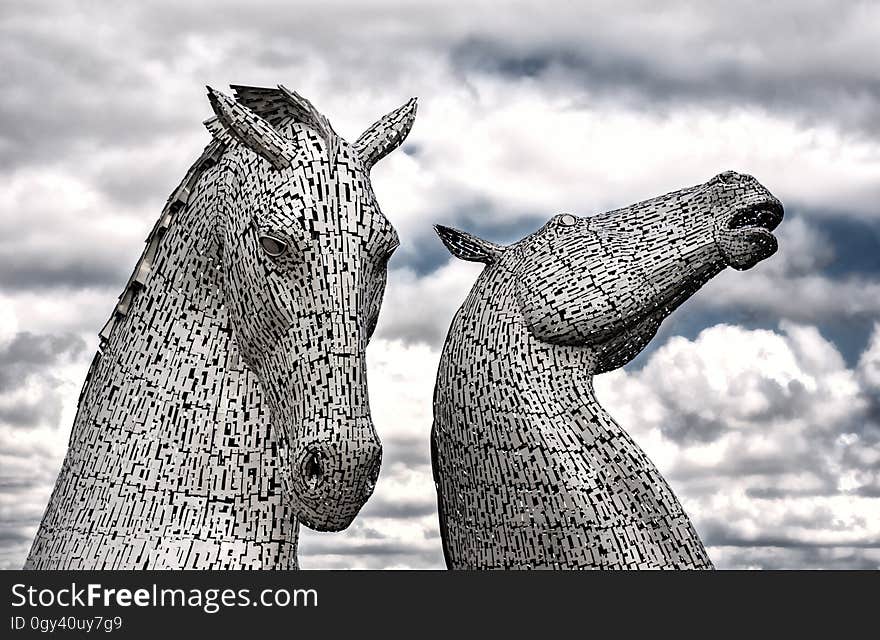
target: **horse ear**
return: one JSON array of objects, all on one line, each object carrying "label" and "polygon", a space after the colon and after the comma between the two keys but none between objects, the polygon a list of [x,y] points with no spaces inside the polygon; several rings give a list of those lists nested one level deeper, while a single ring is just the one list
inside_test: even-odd
[{"label": "horse ear", "polygon": [[385,115],[367,129],[356,141],[353,146],[358,153],[368,171],[377,162],[399,146],[405,139],[411,130],[417,110],[417,98],[412,98],[404,105]]},{"label": "horse ear", "polygon": [[289,167],[295,159],[295,154],[289,141],[282,136],[267,122],[246,106],[207,86],[209,100],[219,122],[234,138],[269,162],[275,169],[279,170]]},{"label": "horse ear", "polygon": [[435,225],[434,229],[447,249],[457,258],[467,261],[490,264],[496,261],[505,250],[504,246],[495,244],[459,230],[441,225]]}]

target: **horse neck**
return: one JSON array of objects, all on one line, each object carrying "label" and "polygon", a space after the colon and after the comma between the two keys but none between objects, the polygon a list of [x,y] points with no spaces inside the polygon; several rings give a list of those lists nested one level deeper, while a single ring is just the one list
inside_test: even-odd
[{"label": "horse neck", "polygon": [[[42,527],[69,532],[76,527],[84,503],[98,507],[90,525],[92,537],[125,534],[147,542],[158,558],[150,566],[228,567],[295,567],[297,524],[281,496],[275,441],[257,379],[239,360],[224,305],[218,246],[214,236],[214,201],[222,196],[222,177],[215,168],[203,175],[192,195],[164,234],[143,287],[133,297],[123,318],[118,316],[105,344],[96,356],[83,390],[65,462]],[[133,501],[154,504],[138,508],[140,515],[125,515]],[[170,530],[180,535],[180,546],[169,535]],[[192,553],[194,538],[202,551]]]},{"label": "horse neck", "polygon": [[[209,195],[203,190],[194,194],[190,204],[180,212],[164,236],[144,286],[136,292],[125,315],[117,319],[112,333],[99,355],[81,405],[110,403],[127,411],[114,410],[100,425],[111,430],[133,430],[142,437],[157,438],[183,458],[192,455],[194,443],[201,440],[208,446],[219,417],[216,412],[224,395],[224,382],[232,375],[251,377],[238,363],[223,301],[217,246],[213,237]],[[197,408],[213,411],[188,424],[176,417],[181,411],[195,416]],[[169,419],[182,430],[168,432]],[[101,394],[107,387],[114,390],[111,396]],[[150,412],[150,406],[158,408],[160,413]],[[246,388],[256,382],[248,379]]]},{"label": "horse neck", "polygon": [[[593,356],[587,348],[555,346],[536,341],[527,330],[514,295],[514,275],[497,266],[487,267],[454,320],[441,362],[435,393],[435,418],[432,443],[447,561],[456,567],[547,566],[711,566],[697,535],[665,480],[640,448],[597,402],[592,385]],[[615,531],[622,555],[608,558],[593,556],[593,542],[599,530]],[[579,543],[559,541],[560,531],[586,536]],[[580,524],[572,526],[572,513]],[[499,503],[505,508],[485,508]],[[494,546],[493,540],[508,540]]]},{"label": "horse neck", "polygon": [[539,412],[554,415],[575,404],[588,406],[596,411],[602,411],[594,396],[592,381],[593,356],[584,348],[551,346],[535,339],[526,328],[514,291],[515,277],[501,265],[486,267],[453,321],[441,363],[441,376],[445,365],[450,374],[453,367],[460,374],[466,371],[469,379],[477,379],[482,390],[500,385],[514,390],[509,399],[524,415]]}]

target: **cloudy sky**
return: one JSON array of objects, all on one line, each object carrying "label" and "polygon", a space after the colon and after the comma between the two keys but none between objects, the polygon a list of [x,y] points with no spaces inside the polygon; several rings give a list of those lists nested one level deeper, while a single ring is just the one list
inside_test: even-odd
[{"label": "cloudy sky", "polygon": [[118,3],[5,0],[0,7],[0,454],[0,567],[22,564],[62,460],[79,390],[101,329],[166,198],[210,138],[200,123],[211,114],[203,86],[284,84],[310,98],[350,141],[381,114],[418,95],[419,115],[406,145],[376,166],[372,177],[381,206],[401,235],[376,336],[368,351],[374,418],[386,451],[375,495],[349,530],[338,534],[302,533],[302,567],[443,567],[428,450],[434,371],[448,324],[480,270],[478,265],[453,262],[430,230],[433,222],[459,226],[497,242],[516,241],[562,210],[585,216],[704,181],[725,168],[752,173],[786,204],[778,255],[748,272],[724,272],[668,320],[648,349],[626,368],[596,378],[600,400],[651,456],[677,492],[719,567],[880,567],[880,71],[880,4],[864,2],[555,2],[505,3],[224,1]]}]

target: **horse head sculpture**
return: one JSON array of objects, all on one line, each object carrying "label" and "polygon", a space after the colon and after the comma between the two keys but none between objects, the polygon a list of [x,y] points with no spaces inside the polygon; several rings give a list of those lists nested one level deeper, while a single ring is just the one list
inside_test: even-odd
[{"label": "horse head sculpture", "polygon": [[215,116],[205,123],[214,138],[169,199],[101,337],[101,343],[83,387],[65,461],[25,566],[32,568],[295,568],[298,524],[329,531],[346,528],[372,493],[380,465],[382,448],[370,417],[364,351],[375,327],[384,292],[387,262],[398,243],[396,232],[379,208],[368,175],[374,164],[404,141],[415,118],[415,99],[379,119],[351,145],[341,138],[309,101],[286,88],[235,87],[236,99],[208,88]]},{"label": "horse head sculpture", "polygon": [[432,449],[447,564],[455,568],[546,566],[662,566],[703,567],[712,565],[687,516],[651,461],[594,400],[592,376],[625,365],[647,345],[664,319],[727,265],[743,271],[772,255],[778,247],[772,232],[783,218],[782,204],[751,176],[727,171],[702,184],[605,213],[581,218],[567,213],[555,216],[537,232],[506,248],[449,227],[437,226],[438,234],[454,256],[487,265],[452,323],[441,360],[435,395]]},{"label": "horse head sculpture", "polygon": [[[300,522],[321,531],[346,528],[373,490],[381,459],[381,445],[371,421],[366,382],[365,349],[376,325],[385,287],[387,262],[399,243],[395,230],[381,212],[368,178],[371,166],[401,142],[411,126],[415,108],[414,100],[387,116],[349,146],[307,100],[281,87],[278,93],[239,89],[245,100],[240,103],[209,89],[209,96],[220,124],[241,143],[223,157],[225,198],[217,199],[217,234],[222,256],[223,283],[232,329],[245,364],[257,374],[270,406],[272,421],[290,472],[289,493]],[[277,128],[256,115],[245,103],[270,99],[302,115]]]}]

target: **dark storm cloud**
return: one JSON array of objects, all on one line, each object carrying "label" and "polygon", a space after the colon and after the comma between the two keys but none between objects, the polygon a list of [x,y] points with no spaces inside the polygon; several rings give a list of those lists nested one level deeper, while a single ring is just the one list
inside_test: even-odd
[{"label": "dark storm cloud", "polygon": [[833,257],[823,270],[828,276],[837,277],[853,275],[875,276],[880,274],[880,219],[860,219],[846,212],[822,212],[815,215],[805,213],[819,231],[827,237],[833,252]]},{"label": "dark storm cloud", "polygon": [[761,568],[770,570],[827,567],[833,567],[843,570],[876,570],[880,565],[880,547],[811,547],[745,546],[726,548],[709,548],[713,555],[723,552],[725,566],[731,568]]},{"label": "dark storm cloud", "polygon": [[725,432],[726,426],[724,421],[715,417],[705,417],[693,412],[680,412],[671,420],[662,424],[661,429],[665,437],[680,444],[691,444],[712,442]]},{"label": "dark storm cloud", "polygon": [[810,529],[836,530],[842,533],[840,541],[812,542],[789,536],[743,536],[731,535],[728,525],[723,521],[711,518],[701,521],[701,532],[705,543],[710,546],[759,547],[812,548],[830,548],[841,547],[855,549],[880,549],[880,540],[870,540],[854,543],[845,540],[847,525],[836,522],[834,513],[829,510],[817,509],[805,517],[789,516],[785,522],[786,526]]},{"label": "dark storm cloud", "polygon": [[22,428],[29,428],[46,421],[56,422],[60,415],[61,405],[57,398],[46,398],[31,402],[21,401],[9,407],[0,407],[0,421],[13,427]]},{"label": "dark storm cloud", "polygon": [[[608,51],[590,50],[589,40],[567,48],[541,48],[518,50],[502,42],[482,39],[465,41],[454,48],[451,55],[453,67],[465,75],[473,72],[498,74],[512,79],[525,78],[555,84],[560,92],[585,91],[591,96],[611,99],[617,104],[654,111],[683,103],[706,104],[715,107],[758,106],[806,119],[811,124],[830,123],[874,136],[880,122],[880,76],[828,74],[820,69],[801,78],[781,78],[765,68],[766,74],[734,61],[719,62],[707,66],[698,74],[668,67],[662,50],[655,56],[640,58],[630,57],[625,50],[611,56]],[[845,108],[851,102],[860,105],[855,109]]]},{"label": "dark storm cloud", "polygon": [[[149,223],[120,214],[112,215],[115,207],[111,202],[96,195],[96,190],[73,180],[55,178],[62,184],[56,184],[51,176],[23,188],[25,181],[12,178],[10,189],[4,194],[7,208],[0,217],[0,290],[7,292],[41,292],[45,295],[58,295],[57,289],[79,290],[108,287],[121,289],[129,276],[137,255],[142,250]],[[157,213],[164,198],[157,193],[155,199]],[[80,201],[74,205],[70,200]]]},{"label": "dark storm cloud", "polygon": [[131,269],[130,265],[118,260],[113,256],[94,252],[89,255],[60,255],[53,250],[24,252],[13,248],[7,249],[0,247],[0,288],[7,291],[37,291],[47,289],[81,289],[116,285],[121,289],[124,285]]},{"label": "dark storm cloud", "polygon": [[[242,60],[247,68],[270,72],[272,66],[294,67],[305,58],[333,53],[322,49],[332,31],[349,29],[352,23],[313,19],[314,30],[302,34],[302,15],[314,12],[306,8],[298,11],[283,3],[252,3],[246,11],[236,2],[151,3],[126,7],[98,6],[63,1],[6,3],[0,22],[0,78],[4,85],[4,98],[0,103],[0,170],[81,159],[105,149],[142,147],[157,139],[200,128],[200,122],[211,114],[202,86],[215,74],[229,76]],[[248,82],[253,78],[227,77],[228,82]],[[202,44],[210,51],[200,57]],[[350,61],[364,63],[364,57]],[[350,10],[352,19],[359,12]]]},{"label": "dark storm cloud", "polygon": [[5,528],[0,528],[0,548],[9,545],[18,545],[24,543],[29,543],[31,537],[29,532],[24,532],[20,530]]},{"label": "dark storm cloud", "polygon": [[880,76],[869,44],[879,29],[869,27],[872,14],[858,3],[742,3],[735,10],[707,5],[697,17],[688,3],[669,3],[662,18],[652,15],[637,23],[609,5],[538,9],[525,3],[512,3],[500,21],[493,3],[476,3],[469,9],[470,23],[439,2],[408,6],[392,2],[366,2],[355,6],[330,3],[293,7],[272,2],[249,3],[247,11],[237,2],[152,3],[121,8],[58,2],[7,3],[0,24],[0,51],[5,97],[0,103],[0,167],[56,159],[67,147],[85,152],[96,146],[135,144],[191,127],[206,106],[195,99],[201,84],[188,85],[180,72],[206,77],[241,60],[267,72],[319,58],[338,70],[339,83],[351,83],[354,67],[361,78],[384,82],[413,55],[446,56],[453,71],[465,77],[472,73],[495,74],[510,80],[521,78],[548,82],[549,87],[572,97],[587,93],[611,97],[618,103],[652,109],[679,102],[710,103],[720,106],[754,104],[875,134],[880,118]]},{"label": "dark storm cloud", "polygon": [[[817,496],[838,494],[839,470],[830,468],[832,463],[827,452],[833,448],[828,442],[814,442],[810,443],[817,447],[816,452],[791,454],[786,456],[772,455],[761,456],[744,452],[737,455],[728,457],[713,466],[712,471],[714,479],[725,478],[729,481],[751,478],[750,483],[754,483],[756,490],[760,493],[766,478],[778,478],[786,474],[797,474],[801,472],[815,483],[809,490],[795,491],[790,495],[806,495]],[[669,479],[676,482],[685,483],[700,479],[706,472],[705,467],[682,463],[666,475]],[[700,443],[687,443],[680,446],[684,448]]]},{"label": "dark storm cloud", "polygon": [[429,497],[411,498],[404,500],[394,501],[380,497],[369,500],[363,511],[364,517],[401,518],[410,518],[423,516],[435,513],[437,508],[436,501]]},{"label": "dark storm cloud", "polygon": [[[0,472],[0,491],[5,495],[17,495],[21,496],[31,491],[43,489],[54,481],[57,473],[57,469],[42,468],[35,470],[32,457],[24,460],[13,461],[9,468]],[[35,524],[33,518],[41,515],[40,506],[35,505],[31,506],[23,504],[21,513],[17,524]]]},{"label": "dark storm cloud", "polygon": [[[154,158],[149,165],[142,160],[134,172],[131,166],[124,162],[104,168],[94,176],[94,185],[113,202],[134,206],[152,202],[157,214],[165,204],[166,199],[176,188],[189,165],[188,159]],[[156,185],[163,185],[166,193]]]},{"label": "dark storm cloud", "polygon": [[751,498],[769,500],[773,500],[784,499],[794,497],[805,497],[828,496],[834,495],[838,493],[835,486],[828,486],[824,489],[804,489],[800,490],[787,488],[785,489],[774,486],[750,486],[745,491],[745,495]]},{"label": "dark storm cloud", "polygon": [[[746,482],[745,494],[755,498],[772,499],[801,496],[831,496],[840,494],[841,467],[864,474],[880,470],[880,462],[865,462],[863,452],[880,445],[880,425],[871,413],[870,403],[853,403],[850,411],[842,415],[832,424],[828,424],[820,417],[825,399],[816,396],[795,379],[784,385],[764,377],[748,388],[738,389],[735,381],[728,387],[727,394],[745,404],[745,398],[757,394],[762,398],[761,407],[754,411],[725,412],[724,404],[710,410],[710,399],[699,413],[678,404],[675,394],[665,394],[659,401],[665,404],[668,417],[659,426],[666,439],[684,448],[712,443],[729,434],[733,424],[745,421],[753,428],[764,432],[764,437],[771,438],[776,425],[801,423],[796,440],[785,454],[744,451],[725,457],[712,466],[713,478],[726,477]],[[703,476],[706,468],[696,465],[680,464],[668,477],[678,482],[688,483]],[[811,480],[809,486],[801,489],[777,487],[772,479],[795,473]],[[857,447],[832,455],[841,436],[858,433],[860,439]],[[863,400],[872,391],[862,388],[859,394]],[[863,486],[860,491],[870,491],[870,486]]]},{"label": "dark storm cloud", "polygon": [[499,244],[510,244],[517,241],[539,229],[549,218],[557,212],[527,213],[512,220],[499,213],[497,205],[484,198],[474,198],[459,204],[447,211],[442,211],[435,215],[435,219],[427,222],[421,232],[411,237],[409,244],[400,248],[396,253],[390,264],[391,268],[405,268],[413,270],[417,275],[422,276],[431,273],[448,262],[450,258],[450,254],[433,230],[433,224],[439,224],[455,227],[477,236]]},{"label": "dark storm cloud", "polygon": [[65,359],[78,357],[85,347],[85,342],[76,334],[52,335],[39,335],[28,332],[18,332],[6,345],[0,345],[0,393],[9,391],[21,385],[30,375],[45,375],[51,366]]},{"label": "dark storm cloud", "polygon": [[[409,269],[419,276],[425,275],[435,271],[449,260],[449,253],[438,240],[434,240],[429,233],[425,232],[414,237],[412,242],[396,251],[389,264],[389,269]],[[418,336],[409,336],[413,338]]]},{"label": "dark storm cloud", "polygon": [[22,24],[0,26],[0,56],[4,61],[0,73],[7,95],[0,102],[0,169],[10,169],[35,162],[53,163],[69,156],[87,156],[97,148],[149,142],[158,135],[167,135],[191,123],[190,112],[156,100],[155,79],[145,74],[143,68],[127,59],[113,46],[105,47],[81,33],[69,32],[59,20],[58,28],[51,31],[27,32]]},{"label": "dark storm cloud", "polygon": [[0,492],[12,492],[32,489],[34,487],[43,482],[43,478],[38,476],[33,475],[29,477],[15,477],[9,478],[0,476]]},{"label": "dark storm cloud", "polygon": [[55,362],[62,355],[68,354],[72,356],[78,355],[83,349],[85,345],[81,338],[73,334],[57,335],[39,335],[28,332],[19,332],[8,343],[0,348],[0,366],[7,372],[11,367],[18,373],[24,375],[42,370],[42,368]]},{"label": "dark storm cloud", "polygon": [[[57,388],[57,382],[50,372],[55,365],[79,356],[85,348],[85,343],[80,337],[73,334],[58,335],[37,335],[27,332],[17,333],[6,345],[0,345],[0,422],[14,428],[29,428],[48,423],[56,426],[61,410],[61,395]],[[13,393],[26,385],[35,383],[41,392],[38,396],[17,396]],[[1,453],[8,455],[13,453],[4,449]]]},{"label": "dark storm cloud", "polygon": [[[761,394],[766,401],[764,406],[754,411],[742,413],[743,417],[758,423],[771,423],[779,420],[795,418],[803,413],[804,408],[810,400],[810,395],[800,381],[794,380],[782,384],[776,380],[763,378],[759,380],[755,388],[749,391]],[[660,428],[665,437],[672,441],[685,446],[716,441],[728,430],[729,426],[726,416],[708,415],[691,410],[687,407],[675,406],[670,408],[671,419],[663,423]],[[735,396],[743,394],[734,381],[727,393]],[[852,424],[842,424],[837,426],[840,432],[850,431]],[[731,473],[740,473],[747,470],[740,467],[727,471]],[[747,471],[754,472],[759,470],[752,468]]]}]

